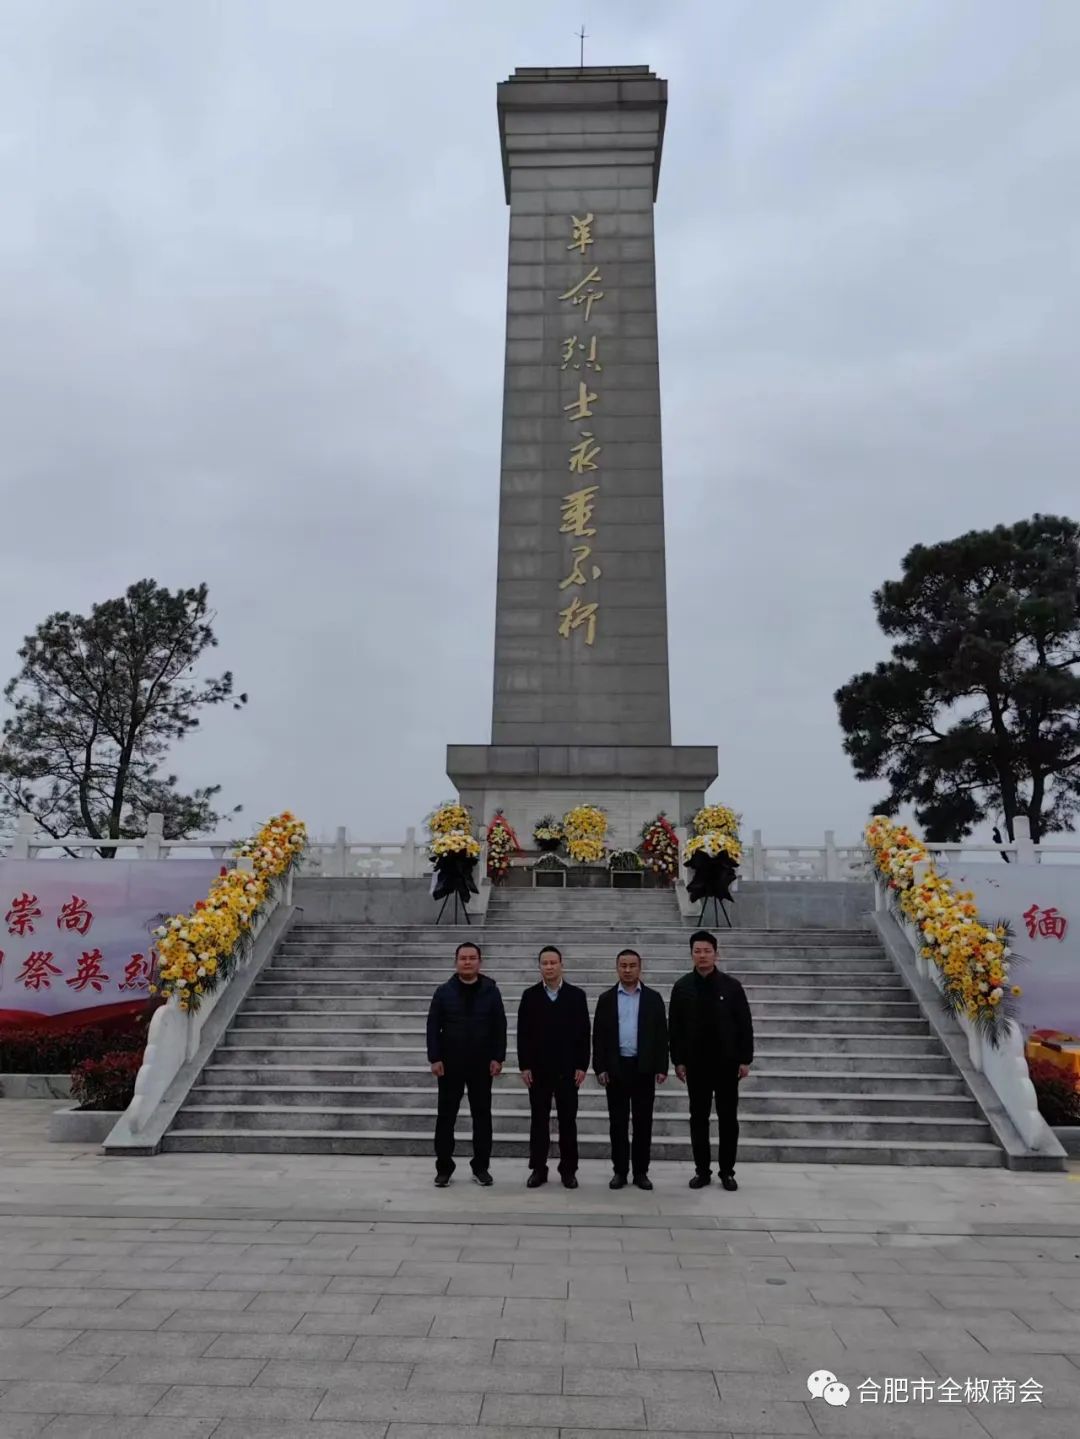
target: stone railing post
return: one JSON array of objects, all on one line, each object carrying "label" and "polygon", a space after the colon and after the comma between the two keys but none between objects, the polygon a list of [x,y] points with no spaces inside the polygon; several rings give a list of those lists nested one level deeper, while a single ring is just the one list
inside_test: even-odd
[{"label": "stone railing post", "polygon": [[766,877],[766,861],[761,829],[754,829],[752,833],[750,852],[750,878],[755,881],[763,881]]},{"label": "stone railing post", "polygon": [[837,850],[834,831],[828,829],[825,833],[825,872],[824,876],[826,880],[833,881],[839,879],[839,870]]},{"label": "stone railing post", "polygon": [[402,848],[401,861],[402,875],[406,878],[415,878],[418,874],[418,859],[415,827],[410,826],[406,830],[405,842]]},{"label": "stone railing post", "polygon": [[36,835],[36,823],[32,815],[22,812],[18,816],[16,828],[12,841],[10,855],[11,859],[29,859],[33,857],[32,845]]},{"label": "stone railing post", "polygon": [[[915,953],[916,967],[919,973],[925,977],[930,974],[930,962],[925,959],[922,953],[922,937],[916,926],[899,910],[898,920],[908,933]],[[921,885],[932,869],[932,863],[929,859],[913,863],[912,876],[914,885]]]},{"label": "stone railing post", "polygon": [[146,860],[157,860],[162,857],[162,850],[164,817],[162,813],[154,812],[147,815],[147,826],[143,844],[139,852],[139,857]]},{"label": "stone railing post", "polygon": [[330,872],[333,877],[345,877],[347,873],[347,851],[346,826],[339,826],[336,831],[333,853]]},{"label": "stone railing post", "polygon": [[1015,816],[1013,823],[1016,849],[1016,864],[1021,865],[1033,865],[1041,862],[1037,846],[1032,842],[1029,817],[1025,816]]}]

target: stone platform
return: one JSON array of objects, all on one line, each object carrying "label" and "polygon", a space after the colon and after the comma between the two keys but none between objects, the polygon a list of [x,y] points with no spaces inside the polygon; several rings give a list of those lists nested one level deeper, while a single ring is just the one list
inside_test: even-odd
[{"label": "stone platform", "polygon": [[[1002,1170],[838,1170],[828,1166],[749,1166],[738,1194],[687,1191],[682,1167],[656,1166],[654,1193],[607,1191],[605,1166],[586,1162],[579,1191],[523,1189],[521,1166],[498,1160],[490,1192],[462,1182],[434,1192],[427,1160],[187,1155],[116,1161],[79,1147],[59,1153],[44,1141],[49,1103],[16,1101],[0,1106],[0,1433],[3,1439],[488,1439],[684,1439],[704,1435],[825,1435],[1072,1439],[1080,1400],[1079,1173],[1017,1174]],[[1035,1379],[1042,1403],[939,1402],[859,1404],[858,1385],[904,1377],[929,1383]],[[832,1409],[806,1392],[807,1374],[827,1366],[853,1391],[848,1408]]]}]

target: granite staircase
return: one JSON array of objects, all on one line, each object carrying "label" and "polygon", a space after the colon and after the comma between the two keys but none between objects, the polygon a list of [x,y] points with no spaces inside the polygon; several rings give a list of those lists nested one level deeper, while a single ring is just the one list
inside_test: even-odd
[{"label": "granite staircase", "polygon": [[[514,1018],[521,990],[536,979],[536,953],[543,942],[562,947],[569,979],[585,987],[591,1002],[614,981],[614,954],[628,943],[644,954],[644,979],[668,996],[673,981],[688,969],[688,930],[669,891],[495,890],[484,928],[462,929],[310,923],[293,928],[257,981],[163,1142],[167,1151],[430,1155],[435,1111],[435,1087],[426,1062],[424,1026],[432,990],[451,973],[451,955],[459,938],[472,934],[484,947],[484,968],[502,987],[511,1027],[508,1069],[494,1087],[495,1160],[527,1155],[528,1098],[514,1068]],[[998,1166],[1004,1155],[953,1065],[871,931],[723,932],[721,965],[745,984],[755,1019],[758,1060],[741,1093],[742,1161]],[[689,1163],[687,1096],[673,1076],[657,1095],[653,1155]],[[578,1129],[583,1159],[608,1160],[604,1094],[591,1074],[582,1091]],[[468,1121],[463,1105],[458,1154],[468,1154]]]}]

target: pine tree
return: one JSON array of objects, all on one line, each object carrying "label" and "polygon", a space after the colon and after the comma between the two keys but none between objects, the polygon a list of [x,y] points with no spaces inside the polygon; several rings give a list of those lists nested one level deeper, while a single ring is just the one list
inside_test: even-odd
[{"label": "pine tree", "polygon": [[966,534],[932,546],[916,545],[904,559],[902,579],[886,582],[872,597],[881,629],[893,640],[890,659],[853,678],[835,694],[846,750],[860,779],[886,778],[890,789],[877,811],[892,815],[909,803],[929,840],[959,841],[983,820],[1001,815],[1011,840],[1016,816],[1028,815],[1033,838],[1071,828],[1080,810],[1080,526],[1068,518],[1036,515],[1029,521]]},{"label": "pine tree", "polygon": [[192,673],[205,652],[216,645],[205,585],[173,593],[149,579],[131,585],[124,596],[95,605],[88,616],[66,613],[51,614],[24,643],[18,654],[23,666],[4,691],[14,711],[4,724],[0,758],[0,813],[29,812],[45,832],[55,837],[134,838],[144,833],[150,812],[164,813],[166,838],[190,838],[212,830],[222,819],[212,805],[221,788],[217,785],[181,792],[175,775],[160,772],[171,746],[198,727],[200,711],[226,702],[239,710],[248,696],[234,696],[232,674],[202,680]]}]

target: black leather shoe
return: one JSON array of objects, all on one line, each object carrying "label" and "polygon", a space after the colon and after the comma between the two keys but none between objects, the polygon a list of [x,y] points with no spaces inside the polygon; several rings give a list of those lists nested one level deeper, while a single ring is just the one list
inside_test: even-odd
[{"label": "black leather shoe", "polygon": [[633,1184],[639,1189],[645,1191],[652,1191],[654,1187],[652,1182],[647,1175],[634,1176]]},{"label": "black leather shoe", "polygon": [[479,1185],[490,1188],[493,1184],[493,1179],[489,1171],[484,1170],[482,1171],[474,1171],[473,1176],[473,1181]]},{"label": "black leather shoe", "polygon": [[689,1182],[689,1188],[696,1190],[707,1186],[711,1184],[711,1175],[696,1173]]},{"label": "black leather shoe", "polygon": [[738,1187],[734,1174],[725,1174],[720,1176],[720,1181],[724,1189],[728,1191],[736,1191]]},{"label": "black leather shoe", "polygon": [[532,1171],[526,1182],[526,1187],[533,1189],[541,1186],[547,1183],[548,1177],[546,1172],[540,1171]]},{"label": "black leather shoe", "polygon": [[434,1183],[435,1187],[444,1188],[449,1185],[451,1176],[449,1174],[439,1173],[435,1177]]},{"label": "black leather shoe", "polygon": [[579,1187],[576,1175],[571,1174],[562,1177],[562,1183],[564,1188],[571,1189],[575,1189]]},{"label": "black leather shoe", "polygon": [[615,1174],[609,1183],[609,1189],[614,1190],[619,1190],[626,1187],[627,1181],[626,1176]]}]

